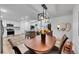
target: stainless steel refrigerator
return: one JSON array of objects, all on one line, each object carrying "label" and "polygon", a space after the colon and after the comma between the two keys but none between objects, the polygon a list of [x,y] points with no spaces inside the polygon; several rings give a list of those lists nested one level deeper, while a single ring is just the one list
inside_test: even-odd
[{"label": "stainless steel refrigerator", "polygon": [[3,53],[3,34],[4,30],[3,29],[2,20],[0,20],[0,53]]}]

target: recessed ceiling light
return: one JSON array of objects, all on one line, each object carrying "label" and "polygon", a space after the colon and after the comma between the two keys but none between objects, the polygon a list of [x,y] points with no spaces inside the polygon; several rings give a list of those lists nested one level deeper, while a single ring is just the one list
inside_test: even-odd
[{"label": "recessed ceiling light", "polygon": [[0,11],[6,13],[8,11],[2,8],[0,8]]}]

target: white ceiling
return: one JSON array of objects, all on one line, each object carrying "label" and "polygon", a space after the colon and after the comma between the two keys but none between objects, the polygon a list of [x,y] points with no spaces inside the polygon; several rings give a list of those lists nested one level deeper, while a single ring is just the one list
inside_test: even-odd
[{"label": "white ceiling", "polygon": [[[8,13],[3,13],[2,11],[1,15],[3,16],[3,19],[14,20],[20,21],[23,20],[27,20],[28,21],[37,19],[37,15],[38,13],[43,11],[41,5],[39,4],[0,4],[0,8],[2,8],[8,11],[6,12]],[[65,15],[72,14],[73,9],[74,5],[72,4],[46,4],[47,8],[48,8],[47,11],[50,17],[54,17],[61,16]]]}]

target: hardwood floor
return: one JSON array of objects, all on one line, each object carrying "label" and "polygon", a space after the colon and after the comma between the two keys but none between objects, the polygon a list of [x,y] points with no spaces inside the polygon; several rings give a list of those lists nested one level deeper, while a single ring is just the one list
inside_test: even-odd
[{"label": "hardwood floor", "polygon": [[11,46],[9,42],[8,43],[8,39],[11,39],[12,43],[19,48],[22,53],[26,52],[28,50],[24,45],[24,41],[25,41],[23,33],[22,35],[18,35],[6,37],[3,39],[3,54],[15,54],[14,51]]}]

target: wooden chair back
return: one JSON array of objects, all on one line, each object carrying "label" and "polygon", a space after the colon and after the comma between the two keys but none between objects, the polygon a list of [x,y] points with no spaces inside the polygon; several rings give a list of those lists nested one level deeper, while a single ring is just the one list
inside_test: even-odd
[{"label": "wooden chair back", "polygon": [[62,38],[62,40],[60,48],[59,54],[61,54],[63,47],[68,38],[65,34]]}]

